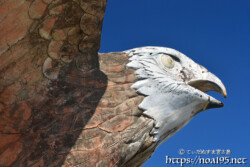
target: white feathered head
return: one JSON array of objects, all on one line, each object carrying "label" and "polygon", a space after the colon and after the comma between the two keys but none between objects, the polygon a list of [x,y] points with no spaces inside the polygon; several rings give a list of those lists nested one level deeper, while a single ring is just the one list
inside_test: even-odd
[{"label": "white feathered head", "polygon": [[129,56],[130,61],[127,65],[128,68],[136,69],[135,73],[138,80],[131,87],[137,90],[137,92],[146,96],[139,106],[139,108],[143,110],[145,115],[154,119],[155,121],[155,126],[151,133],[153,134],[156,142],[161,143],[170,137],[180,129],[194,117],[198,112],[211,108],[222,107],[223,103],[206,94],[207,91],[216,91],[220,93],[226,98],[226,90],[222,82],[214,75],[206,69],[183,54],[171,48],[159,47],[143,47],[125,51]]}]

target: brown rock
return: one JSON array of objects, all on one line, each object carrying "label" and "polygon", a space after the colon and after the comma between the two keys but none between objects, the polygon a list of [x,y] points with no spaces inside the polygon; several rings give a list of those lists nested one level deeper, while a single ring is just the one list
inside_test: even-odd
[{"label": "brown rock", "polygon": [[50,15],[60,15],[63,11],[64,9],[65,11],[66,5],[60,5],[58,6],[57,6],[51,9],[49,12]]},{"label": "brown rock", "polygon": [[48,54],[52,59],[59,60],[59,58],[60,50],[63,44],[63,41],[59,41],[51,40],[50,44],[49,42],[48,50]]},{"label": "brown rock", "polygon": [[39,29],[39,33],[42,38],[47,39],[49,39],[47,40],[51,39],[51,31],[57,19],[57,17],[55,16],[51,16],[53,17],[48,17],[44,22],[42,27]]},{"label": "brown rock", "polygon": [[11,166],[18,158],[19,153],[22,151],[23,145],[22,143],[17,142],[13,144],[8,147],[5,151],[1,153],[0,158],[0,166]]},{"label": "brown rock", "polygon": [[83,32],[88,35],[93,35],[99,32],[98,30],[99,26],[100,18],[95,16],[96,15],[93,15],[85,13],[82,17],[81,19],[80,26]]},{"label": "brown rock", "polygon": [[[153,150],[155,146],[149,133],[153,126],[153,120],[143,116],[141,111],[137,107],[144,97],[136,93],[131,87],[136,78],[133,70],[127,69],[128,57],[125,53],[118,53],[100,54],[98,58],[97,52],[100,47],[101,29],[106,4],[106,0],[82,0],[78,1],[48,0],[36,0],[32,1],[16,0],[6,0],[0,4],[0,15],[5,16],[0,23],[0,136],[0,166],[82,166],[86,167],[101,166],[122,166],[127,165],[131,166],[141,164],[152,154],[148,149]],[[136,161],[132,165],[128,163]]]},{"label": "brown rock", "polygon": [[45,3],[41,0],[34,0],[31,4],[29,8],[29,14],[30,18],[34,19],[38,19],[41,18],[44,13],[45,9],[46,11],[47,4]]},{"label": "brown rock", "polygon": [[60,66],[59,68],[59,63],[52,60],[52,59],[48,57],[45,61],[43,65],[43,74],[49,79],[54,80],[58,78],[59,74]]},{"label": "brown rock", "polygon": [[67,37],[67,35],[68,29],[58,29],[60,30],[55,30],[52,35],[53,39],[57,41],[61,41],[66,39]]},{"label": "brown rock", "polygon": [[43,2],[48,4],[52,2],[52,0],[43,0]]},{"label": "brown rock", "polygon": [[6,88],[1,94],[0,98],[0,102],[6,104],[12,104],[16,101],[18,92],[21,88],[21,85],[18,83],[16,83]]},{"label": "brown rock", "polygon": [[103,19],[106,3],[105,1],[91,0],[81,0],[80,3],[83,10],[87,13],[94,15],[96,15],[102,19]]},{"label": "brown rock", "polygon": [[0,144],[0,150],[4,150],[9,147],[10,144],[14,143],[20,139],[21,135],[19,134],[14,134],[10,135],[6,134],[0,134],[0,139],[1,137]]},{"label": "brown rock", "polygon": [[131,118],[124,115],[118,115],[114,117],[98,126],[101,129],[108,132],[117,132],[122,131],[132,124],[132,121],[129,119]]},{"label": "brown rock", "polygon": [[81,32],[80,27],[76,26],[77,27],[72,27],[68,32],[68,42],[73,45],[78,45],[81,39]]},{"label": "brown rock", "polygon": [[0,37],[1,35],[0,42],[0,54],[4,52],[11,46],[19,41],[19,40],[24,38],[28,31],[29,26],[31,25],[32,21],[29,17],[27,12],[30,4],[30,2],[26,1],[18,1],[14,0],[16,1],[7,1],[3,2],[0,6],[0,16],[4,16],[5,17],[1,18],[0,31]]}]

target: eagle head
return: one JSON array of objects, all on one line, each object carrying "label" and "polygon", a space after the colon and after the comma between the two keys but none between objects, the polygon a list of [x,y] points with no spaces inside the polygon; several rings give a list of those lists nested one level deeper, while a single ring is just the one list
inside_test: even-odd
[{"label": "eagle head", "polygon": [[204,92],[215,91],[226,97],[226,89],[222,82],[217,77],[202,66],[198,64],[183,54],[171,48],[159,47],[143,47],[125,51],[128,55],[130,61],[126,67],[135,69],[137,80],[132,86],[138,93],[146,96],[138,107],[143,110],[144,115],[155,120],[153,131],[152,129],[151,133],[154,137],[154,141],[159,145],[173,135],[191,120],[198,113],[207,109],[220,107],[224,104]]}]

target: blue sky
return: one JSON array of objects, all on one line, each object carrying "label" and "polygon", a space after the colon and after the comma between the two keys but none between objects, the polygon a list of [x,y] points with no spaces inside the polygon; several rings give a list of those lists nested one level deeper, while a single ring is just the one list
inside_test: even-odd
[{"label": "blue sky", "polygon": [[[250,93],[249,89],[250,83],[250,1],[244,0],[188,0],[128,0],[124,1],[118,0],[109,0],[107,5],[103,28],[101,47],[100,52],[122,51],[128,49],[144,46],[163,46],[173,48],[180,51],[185,54],[196,62],[204,66],[210,71],[218,76],[224,82],[229,96],[225,99],[217,93],[211,92],[210,94],[221,101],[225,104],[224,108],[208,110],[197,115],[190,123],[159,147],[148,161],[142,167],[149,167],[153,166],[162,167],[167,166],[165,162],[165,156],[180,158],[185,157],[178,154],[178,150],[182,148],[186,150],[207,149],[230,149],[232,153],[229,157],[235,157],[248,158],[247,165],[234,165],[237,166],[248,166],[250,162]],[[203,156],[206,157],[217,157],[215,156]],[[186,156],[192,158],[195,156]]]}]

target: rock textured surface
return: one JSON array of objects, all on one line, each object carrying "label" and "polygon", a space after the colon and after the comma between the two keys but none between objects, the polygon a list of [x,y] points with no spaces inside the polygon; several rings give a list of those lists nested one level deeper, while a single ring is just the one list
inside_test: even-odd
[{"label": "rock textured surface", "polygon": [[151,137],[148,133],[153,126],[153,120],[142,116],[141,112],[137,107],[143,97],[137,94],[130,87],[135,79],[133,72],[125,67],[129,57],[124,53],[99,54],[99,62],[97,53],[100,46],[101,29],[107,0],[34,0],[30,1],[20,0],[5,0],[0,3],[0,138],[0,166],[82,166],[86,167],[101,166],[136,166],[142,164],[153,153],[146,148],[155,147]]}]

